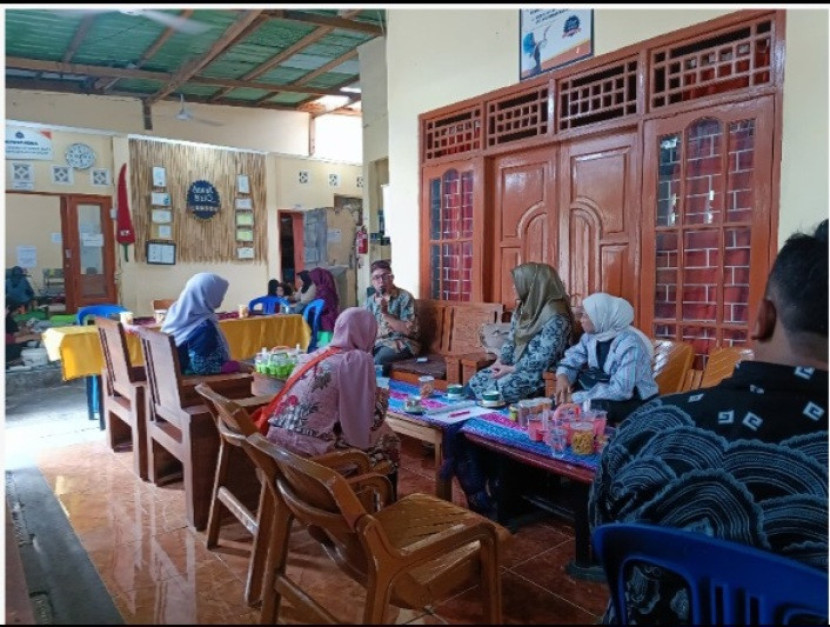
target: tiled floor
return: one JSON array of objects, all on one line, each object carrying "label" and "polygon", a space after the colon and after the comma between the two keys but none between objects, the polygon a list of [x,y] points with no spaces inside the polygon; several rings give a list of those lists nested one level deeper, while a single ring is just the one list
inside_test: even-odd
[{"label": "tiled floor", "polygon": [[[221,537],[238,540],[207,551],[204,533],[191,530],[185,523],[184,500],[181,482],[157,488],[132,474],[132,452],[110,452],[96,424],[86,419],[82,385],[65,386],[40,398],[51,399],[64,410],[39,410],[22,421],[26,408],[7,405],[7,451],[17,464],[35,463],[55,495],[124,620],[127,624],[257,623],[260,613],[244,604],[243,591],[247,570],[247,553],[238,544],[249,540],[242,526],[226,529]],[[563,570],[574,553],[572,532],[566,524],[552,519],[519,529],[504,557],[502,571],[504,622],[512,624],[595,624],[607,603],[606,585],[575,580]],[[360,598],[366,598],[360,587],[338,571],[304,531],[293,532],[289,573],[302,581],[341,621],[360,622]],[[471,588],[436,606],[433,614],[391,608],[386,620],[396,623],[432,624],[451,623],[478,624],[483,619],[478,588]],[[399,493],[433,492],[432,457],[420,443],[404,438],[403,461],[399,476]],[[279,619],[283,623],[314,622],[286,605]],[[70,396],[76,403],[75,410],[66,410]],[[463,502],[456,485],[456,500]]]}]

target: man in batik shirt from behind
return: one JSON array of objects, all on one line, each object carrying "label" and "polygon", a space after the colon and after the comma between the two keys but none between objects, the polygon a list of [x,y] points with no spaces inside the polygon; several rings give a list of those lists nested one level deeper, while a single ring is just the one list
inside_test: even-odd
[{"label": "man in batik shirt from behind", "polygon": [[[633,522],[680,528],[753,546],[827,572],[828,556],[828,240],[826,219],[812,235],[796,234],[783,245],[774,264],[751,332],[755,360],[740,362],[732,376],[713,387],[658,398],[637,409],[621,423],[616,436],[603,453],[590,495],[589,510],[592,526],[616,522]],[[689,624],[689,591],[680,579],[655,566],[634,566],[625,584],[630,624]],[[621,622],[610,607],[603,622],[614,624]]]},{"label": "man in batik shirt from behind", "polygon": [[375,292],[367,298],[365,306],[376,318],[378,325],[377,337],[373,348],[374,364],[383,366],[383,375],[387,376],[393,362],[411,358],[419,353],[420,347],[418,340],[419,331],[414,298],[410,292],[395,285],[390,263],[386,260],[379,260],[371,263],[371,282]]}]

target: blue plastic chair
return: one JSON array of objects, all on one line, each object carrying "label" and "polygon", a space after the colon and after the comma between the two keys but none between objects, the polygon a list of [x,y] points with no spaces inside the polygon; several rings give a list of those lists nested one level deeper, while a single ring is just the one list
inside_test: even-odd
[{"label": "blue plastic chair", "polygon": [[604,568],[619,624],[628,624],[625,594],[626,576],[630,562],[644,562],[670,570],[686,580],[690,593],[690,622],[696,625],[762,625],[795,623],[806,616],[819,617],[827,625],[828,607],[828,574],[791,559],[747,545],[680,529],[635,523],[616,523],[596,527],[593,536],[593,545]]},{"label": "blue plastic chair", "polygon": [[325,301],[322,299],[314,299],[305,308],[302,315],[309,326],[311,330],[311,337],[307,352],[313,352],[317,347],[320,318]]},{"label": "blue plastic chair", "polygon": [[[97,412],[99,419],[99,423],[102,430],[104,429],[104,421],[100,406],[100,397],[99,390],[101,383],[99,374],[86,377],[86,388],[89,420],[94,420]],[[107,317],[128,310],[120,305],[115,305],[106,304],[102,305],[94,305],[82,308],[77,311],[76,318],[76,325],[82,325],[87,323],[89,319],[96,316]]]},{"label": "blue plastic chair", "polygon": [[258,305],[262,305],[262,314],[275,314],[282,305],[290,305],[287,299],[276,296],[263,296],[251,300],[248,304],[248,308],[249,312],[253,312]]}]

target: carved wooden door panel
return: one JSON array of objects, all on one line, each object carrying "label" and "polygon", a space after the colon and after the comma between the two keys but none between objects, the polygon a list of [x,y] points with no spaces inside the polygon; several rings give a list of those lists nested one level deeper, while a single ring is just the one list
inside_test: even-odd
[{"label": "carved wooden door panel", "polygon": [[635,322],[637,314],[639,271],[639,226],[640,220],[639,193],[640,159],[635,132],[618,131],[614,135],[574,140],[562,144],[558,179],[559,201],[559,272],[571,296],[572,304],[579,305],[586,296],[601,291],[625,298],[635,307]]},{"label": "carved wooden door panel", "polygon": [[489,301],[503,303],[506,308],[513,309],[516,298],[512,279],[511,270],[519,264],[531,261],[549,263],[555,266],[556,252],[555,223],[556,197],[555,164],[556,147],[551,146],[495,159],[493,166],[494,204],[492,214],[493,232],[493,259],[486,266],[493,269]]}]

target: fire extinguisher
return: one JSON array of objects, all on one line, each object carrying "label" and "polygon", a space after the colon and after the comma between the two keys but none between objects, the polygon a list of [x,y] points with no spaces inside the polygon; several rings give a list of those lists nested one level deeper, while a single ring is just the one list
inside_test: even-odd
[{"label": "fire extinguisher", "polygon": [[365,226],[361,225],[356,232],[355,237],[355,248],[357,254],[368,254],[368,234]]}]

